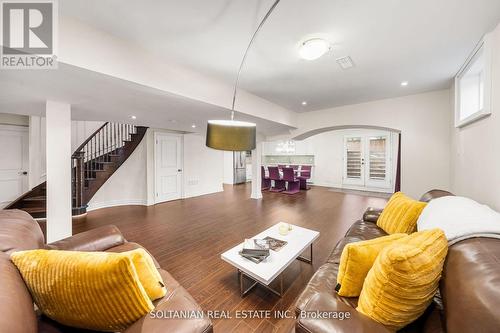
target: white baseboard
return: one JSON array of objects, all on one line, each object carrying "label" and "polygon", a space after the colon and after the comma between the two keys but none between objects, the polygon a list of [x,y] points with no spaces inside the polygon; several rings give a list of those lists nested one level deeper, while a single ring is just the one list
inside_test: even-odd
[{"label": "white baseboard", "polygon": [[91,211],[103,208],[116,207],[116,206],[133,205],[142,205],[146,206],[147,204],[147,200],[136,199],[134,200],[113,200],[102,202],[93,203],[89,203],[88,208],[87,206],[87,211]]}]

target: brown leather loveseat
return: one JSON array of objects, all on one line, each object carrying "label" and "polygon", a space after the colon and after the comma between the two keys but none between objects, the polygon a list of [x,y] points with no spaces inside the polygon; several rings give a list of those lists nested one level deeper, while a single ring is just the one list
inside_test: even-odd
[{"label": "brown leather loveseat", "polygon": [[[500,239],[479,237],[461,241],[453,245],[449,249],[440,285],[440,293],[422,316],[413,323],[404,328],[400,332],[442,333],[490,333],[500,332]],[[363,219],[354,223],[347,232],[344,238],[339,241],[325,264],[318,269],[296,302],[296,332],[374,333],[391,332],[382,325],[361,314],[355,310],[358,299],[338,296],[334,290],[342,251],[347,243],[371,239],[386,235],[384,231],[376,226],[376,222],[382,210],[369,208],[363,215]],[[350,319],[321,319],[305,314],[317,312],[349,312]],[[453,195],[448,192],[440,190],[432,190],[423,195],[420,200],[426,202],[438,197]]]},{"label": "brown leather loveseat", "polygon": [[[19,210],[0,210],[0,333],[25,333],[46,332],[50,333],[71,332],[89,332],[60,325],[35,311],[32,298],[22,278],[17,269],[10,260],[10,253],[20,250],[38,249],[43,248],[65,250],[122,252],[142,247],[138,244],[126,241],[118,229],[114,226],[110,225],[84,232],[51,244],[45,244],[43,234],[37,222],[28,214]],[[147,314],[123,332],[130,333],[146,332],[150,333],[161,332],[198,333],[212,332],[212,324],[207,318],[191,319],[153,319]],[[156,311],[201,311],[200,307],[187,291],[166,271],[160,268],[155,259],[157,266],[167,288],[167,295],[163,298],[154,302]]]}]

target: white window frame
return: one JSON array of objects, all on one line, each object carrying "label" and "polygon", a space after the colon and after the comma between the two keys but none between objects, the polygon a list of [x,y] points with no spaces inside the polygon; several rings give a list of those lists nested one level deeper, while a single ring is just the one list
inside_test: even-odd
[{"label": "white window frame", "polygon": [[[455,91],[455,127],[459,128],[491,115],[491,94],[492,82],[491,73],[492,65],[491,56],[492,52],[491,49],[490,36],[486,35],[476,47],[459,71],[455,77],[454,83]],[[483,99],[483,108],[477,111],[463,120],[460,116],[461,108],[460,81],[463,76],[474,63],[474,62],[481,53],[482,53],[484,65],[484,76]]]}]

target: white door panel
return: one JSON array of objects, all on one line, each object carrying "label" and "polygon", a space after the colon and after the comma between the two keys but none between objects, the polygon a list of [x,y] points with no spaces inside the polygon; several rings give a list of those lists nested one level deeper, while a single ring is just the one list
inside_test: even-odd
[{"label": "white door panel", "polygon": [[344,184],[348,184],[352,185],[363,186],[365,182],[364,163],[364,150],[363,137],[359,136],[345,136],[344,141]]},{"label": "white door panel", "polygon": [[181,136],[159,133],[155,133],[155,203],[157,203],[172,200],[180,199],[182,195],[182,143]]},{"label": "white door panel", "polygon": [[28,190],[28,178],[27,174],[28,166],[28,131],[26,127],[0,125],[0,209],[6,206]]}]

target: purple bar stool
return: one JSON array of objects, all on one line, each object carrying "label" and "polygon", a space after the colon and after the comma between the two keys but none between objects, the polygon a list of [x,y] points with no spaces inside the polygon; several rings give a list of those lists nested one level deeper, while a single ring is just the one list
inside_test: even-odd
[{"label": "purple bar stool", "polygon": [[312,166],[308,166],[302,165],[301,168],[300,172],[300,176],[296,177],[299,179],[300,183],[300,189],[303,190],[308,190],[311,188],[307,186],[307,180],[311,178],[311,172]]},{"label": "purple bar stool", "polygon": [[265,174],[265,170],[264,166],[261,166],[261,190],[266,190],[270,189],[271,185],[271,179],[267,176]]},{"label": "purple bar stool", "polygon": [[283,171],[283,180],[287,182],[288,186],[287,185],[287,190],[282,193],[289,194],[295,194],[300,192],[300,183],[299,179],[295,178],[294,172],[293,168],[284,168]]},{"label": "purple bar stool", "polygon": [[269,176],[270,180],[274,181],[274,186],[273,186],[268,190],[271,192],[281,192],[285,190],[285,181],[282,180],[280,176],[278,167],[273,167],[269,166],[268,168],[269,172]]}]

